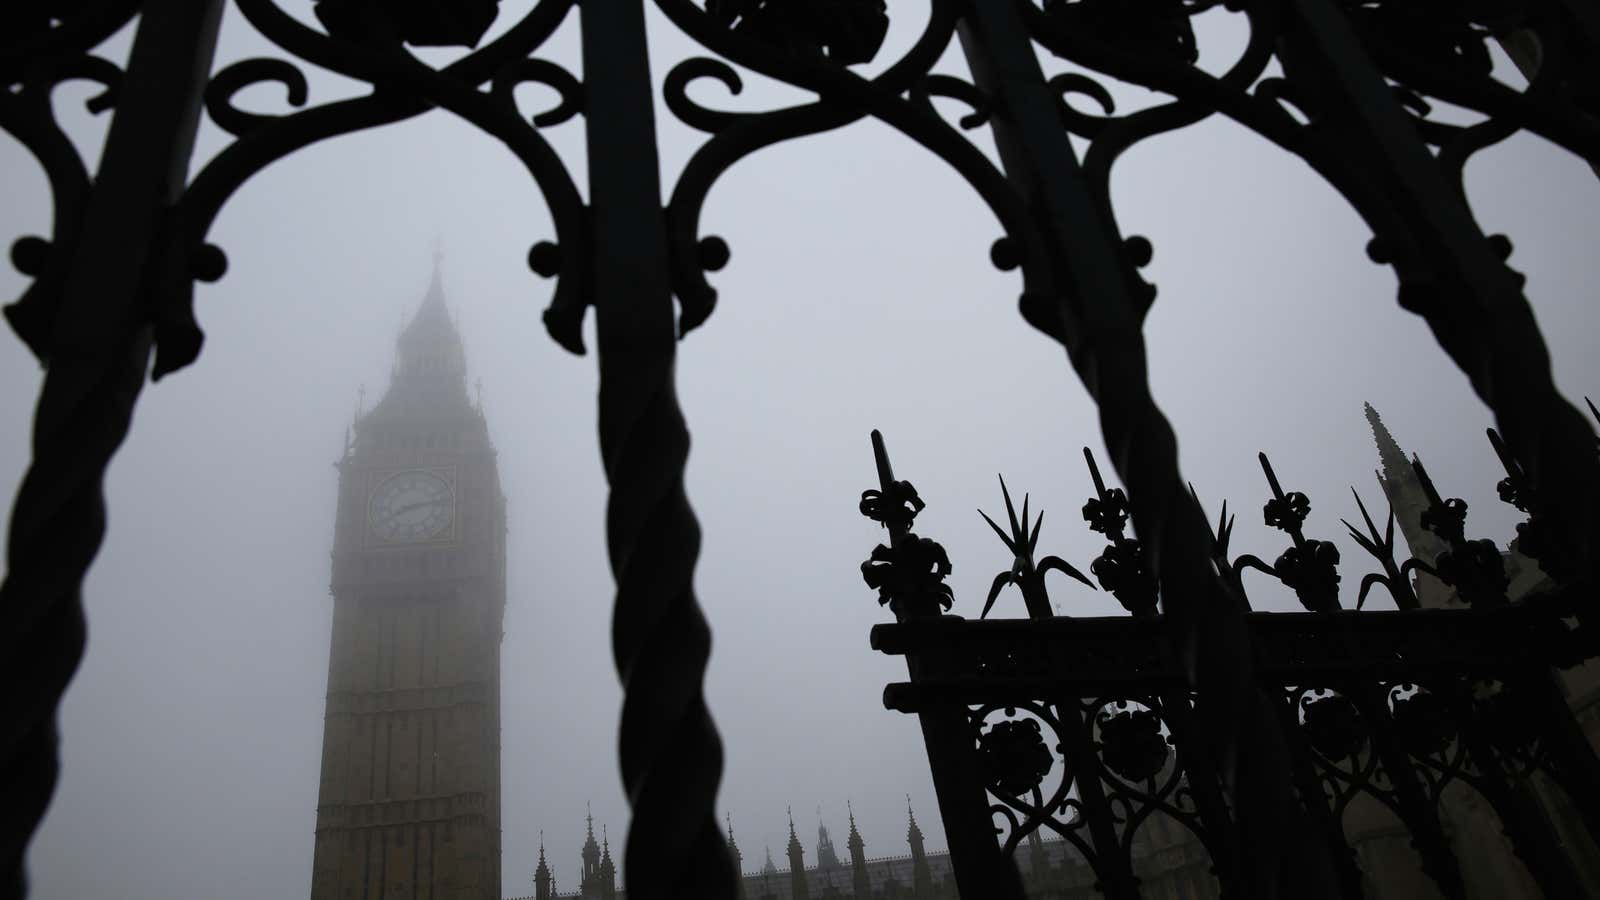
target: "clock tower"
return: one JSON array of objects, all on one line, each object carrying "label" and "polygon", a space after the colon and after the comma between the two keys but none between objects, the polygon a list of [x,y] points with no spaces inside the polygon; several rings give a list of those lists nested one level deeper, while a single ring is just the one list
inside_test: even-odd
[{"label": "clock tower", "polygon": [[506,586],[505,503],[483,413],[467,396],[462,342],[445,304],[437,267],[421,307],[401,334],[389,390],[370,412],[358,417],[341,461],[332,565],[333,616],[311,895],[314,900],[500,900],[500,649]]}]

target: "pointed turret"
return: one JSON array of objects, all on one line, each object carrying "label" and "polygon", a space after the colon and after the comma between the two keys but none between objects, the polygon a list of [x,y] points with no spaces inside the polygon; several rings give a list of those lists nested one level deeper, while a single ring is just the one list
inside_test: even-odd
[{"label": "pointed turret", "polygon": [[403,330],[399,339],[399,356],[397,362],[397,376],[405,377],[463,378],[465,373],[460,334],[446,304],[438,255],[429,286],[416,313]]},{"label": "pointed turret", "polygon": [[581,851],[583,865],[580,881],[580,890],[586,897],[597,893],[600,873],[600,848],[593,833],[592,809],[586,815],[586,839]]},{"label": "pointed turret", "polygon": [[915,820],[909,795],[908,796],[908,827],[907,838],[913,860],[913,896],[919,900],[931,900],[933,891],[931,871],[925,853],[923,835]]},{"label": "pointed turret", "polygon": [[[1444,540],[1421,526],[1421,514],[1430,506],[1426,494],[1406,453],[1389,431],[1372,405],[1366,402],[1364,410],[1376,443],[1382,468],[1376,473],[1379,483],[1392,506],[1411,556],[1431,565],[1447,547]],[[1428,573],[1417,573],[1414,579],[1414,588],[1422,607],[1442,607],[1451,600],[1454,592]]]},{"label": "pointed turret", "polygon": [[552,875],[546,860],[542,829],[540,833],[539,860],[534,874],[535,894],[535,900],[552,900],[553,894]]},{"label": "pointed turret", "polygon": [[356,436],[378,430],[398,419],[414,419],[420,410],[427,412],[427,418],[443,424],[450,420],[463,421],[482,420],[481,411],[474,408],[467,392],[465,354],[461,336],[447,308],[437,260],[431,281],[419,307],[402,330],[397,342],[396,355],[390,386],[383,397],[369,414],[359,416]]},{"label": "pointed turret", "polygon": [[602,839],[602,853],[599,868],[599,892],[601,900],[615,900],[616,893],[615,872],[615,865],[609,852],[609,844],[606,826],[603,824]]},{"label": "pointed turret", "polygon": [[852,876],[852,888],[856,898],[869,898],[871,894],[870,881],[867,870],[864,849],[864,841],[859,833],[853,815],[853,809],[847,800],[850,830],[847,839],[847,848],[851,858]]},{"label": "pointed turret", "polygon": [[792,900],[809,900],[810,897],[803,857],[803,848],[797,836],[792,816],[792,809],[789,813],[789,840],[787,851],[790,866],[791,896]]}]

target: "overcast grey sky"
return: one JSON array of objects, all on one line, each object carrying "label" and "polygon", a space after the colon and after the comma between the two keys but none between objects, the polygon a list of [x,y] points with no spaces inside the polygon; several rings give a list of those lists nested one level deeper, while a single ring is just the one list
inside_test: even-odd
[{"label": "overcast grey sky", "polygon": [[[538,321],[551,289],[524,266],[528,246],[553,235],[541,197],[507,151],[442,111],[298,152],[251,180],[225,209],[210,238],[230,256],[228,276],[196,292],[207,344],[199,363],[148,390],[107,482],[111,530],[86,585],[90,649],[63,707],[65,777],[29,858],[38,898],[284,898],[308,893],[331,609],[328,585],[337,455],[363,383],[370,405],[385,387],[398,327],[424,294],[436,235],[445,247],[444,282],[482,390],[510,507],[510,587],[503,652],[504,892],[528,894],[540,828],[563,890],[575,886],[586,801],[620,839],[627,817],[614,757],[619,694],[609,649],[610,580],[602,542],[605,493],[595,434],[595,361],[560,351]],[[905,677],[902,662],[869,651],[868,628],[888,619],[857,569],[880,536],[854,507],[874,478],[867,432],[883,428],[899,474],[914,481],[928,505],[917,530],[949,548],[958,613],[976,617],[990,578],[1010,561],[973,509],[999,509],[996,471],[1048,512],[1041,546],[1084,568],[1101,548],[1078,514],[1089,487],[1079,448],[1103,450],[1091,404],[1059,349],[1015,314],[1019,279],[987,261],[999,225],[950,169],[886,127],[866,122],[760,152],[725,175],[709,199],[704,226],[733,247],[716,315],[681,346],[680,392],[694,437],[688,488],[706,533],[696,583],[716,637],[706,688],[728,751],[720,808],[730,812],[749,869],[786,840],[785,807],[792,804],[811,860],[818,809],[839,839],[849,798],[872,856],[905,852],[904,794],[911,794],[932,846],[944,845],[916,721],[881,709],[882,685]],[[1366,568],[1337,519],[1354,515],[1350,484],[1375,503],[1375,454],[1360,403],[1376,404],[1403,445],[1424,454],[1443,491],[1469,500],[1471,534],[1508,540],[1516,513],[1495,501],[1496,461],[1481,434],[1490,417],[1417,319],[1394,305],[1392,273],[1365,260],[1366,229],[1304,164],[1216,118],[1135,148],[1117,168],[1114,192],[1124,229],[1153,239],[1159,296],[1147,325],[1154,392],[1179,433],[1184,469],[1212,511],[1224,497],[1240,513],[1234,548],[1272,559],[1285,543],[1259,517],[1266,491],[1254,453],[1268,450],[1286,488],[1311,494],[1309,534],[1341,543],[1346,606]],[[1468,175],[1484,227],[1509,233],[1568,398],[1600,392],[1600,366],[1591,355],[1600,183],[1578,159],[1530,137],[1484,152]],[[17,340],[0,339],[0,483],[9,497],[27,462],[27,434],[40,371]],[[38,166],[10,140],[0,142],[0,237],[49,232],[49,202]],[[65,86],[57,107],[92,160],[105,123],[81,114],[87,87]],[[1207,14],[1200,37],[1209,67],[1224,65],[1242,36],[1227,12]],[[661,112],[663,171],[669,182],[702,138]],[[653,13],[653,71],[657,81],[693,48]],[[1062,613],[1118,613],[1112,598],[1063,582],[1050,585]],[[751,77],[745,95],[704,102],[754,110],[794,101],[798,94]],[[885,60],[901,53],[921,27],[925,4],[897,1]],[[231,13],[219,57],[223,62],[270,51]],[[582,119],[547,132],[582,185]],[[578,71],[575,15],[542,54]],[[312,103],[358,92],[353,83],[312,71]],[[1248,580],[1258,608],[1297,609],[1292,596]],[[244,96],[261,111],[283,110],[279,90],[261,86]],[[206,125],[195,167],[216,152],[224,135]],[[5,268],[0,295],[16,296],[24,279]],[[498,30],[529,4],[505,2]],[[527,86],[530,114],[550,98]],[[104,52],[123,57],[126,34]]]}]

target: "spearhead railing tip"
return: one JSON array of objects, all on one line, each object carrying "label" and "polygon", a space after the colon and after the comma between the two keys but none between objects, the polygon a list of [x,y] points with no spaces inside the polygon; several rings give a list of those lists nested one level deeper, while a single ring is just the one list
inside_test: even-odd
[{"label": "spearhead railing tip", "polygon": [[1258,453],[1258,458],[1270,486],[1276,499],[1282,500],[1285,496],[1266,453],[1263,451]]},{"label": "spearhead railing tip", "polygon": [[893,472],[888,456],[884,439],[880,430],[872,429],[871,436],[875,460],[881,488],[886,491],[890,489],[894,482]]},{"label": "spearhead railing tip", "polygon": [[1491,445],[1502,464],[1508,475],[1517,478],[1523,474],[1521,466],[1509,449],[1495,428],[1491,427],[1486,429],[1486,433]]},{"label": "spearhead railing tip", "polygon": [[1106,487],[1091,450],[1086,446],[1083,451],[1098,497],[1104,499],[1107,493]]},{"label": "spearhead railing tip", "polygon": [[1419,482],[1432,505],[1438,505],[1442,504],[1442,499],[1418,455],[1413,453],[1412,460],[1412,466]]}]

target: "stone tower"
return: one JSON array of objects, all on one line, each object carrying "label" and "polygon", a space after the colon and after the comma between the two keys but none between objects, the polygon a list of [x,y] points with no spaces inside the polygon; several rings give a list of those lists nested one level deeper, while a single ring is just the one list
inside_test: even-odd
[{"label": "stone tower", "polygon": [[332,573],[333,619],[312,885],[312,900],[374,900],[425,896],[442,900],[500,900],[500,650],[506,587],[505,504],[484,416],[468,397],[462,342],[446,308],[436,260],[434,277],[420,308],[400,336],[388,392],[367,414],[359,416],[340,462]]}]

